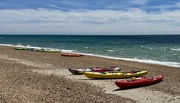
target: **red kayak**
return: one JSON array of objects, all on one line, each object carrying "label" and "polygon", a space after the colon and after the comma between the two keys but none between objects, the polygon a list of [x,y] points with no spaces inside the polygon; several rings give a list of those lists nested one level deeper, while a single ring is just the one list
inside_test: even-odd
[{"label": "red kayak", "polygon": [[157,75],[159,76],[155,76],[150,78],[146,77],[142,77],[134,78],[135,79],[132,78],[131,80],[127,79],[116,81],[115,84],[119,87],[121,88],[119,89],[126,89],[131,88],[144,86],[151,85],[156,83],[161,82],[164,77],[163,75]]},{"label": "red kayak", "polygon": [[86,56],[82,54],[77,54],[69,53],[62,53],[61,56],[72,57],[77,57]]},{"label": "red kayak", "polygon": [[72,74],[77,75],[82,75],[84,71],[85,72],[101,72],[114,71],[121,71],[121,68],[116,68],[113,66],[109,68],[102,68],[98,67],[85,69],[74,69],[70,68],[68,69]]}]

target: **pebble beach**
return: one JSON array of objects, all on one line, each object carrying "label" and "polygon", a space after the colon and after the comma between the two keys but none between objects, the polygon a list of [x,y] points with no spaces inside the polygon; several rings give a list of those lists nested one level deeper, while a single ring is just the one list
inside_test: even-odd
[{"label": "pebble beach", "polygon": [[[61,56],[61,53],[53,53],[37,52],[25,50],[16,50],[12,47],[4,46],[0,46],[0,96],[0,103],[180,103],[180,87],[179,89],[180,81],[180,68],[151,64],[142,63],[122,60],[117,60],[105,58],[91,56],[75,57],[65,57]],[[77,69],[81,68],[100,67],[111,67],[109,66],[122,67],[122,71],[139,70],[147,70],[150,72],[145,76],[149,77],[161,74],[163,74],[164,78],[162,82],[152,85],[143,87],[124,90],[120,90],[115,84],[114,82],[120,79],[108,79],[98,80],[90,79],[82,75],[72,75],[68,70],[68,68],[73,68]]]}]

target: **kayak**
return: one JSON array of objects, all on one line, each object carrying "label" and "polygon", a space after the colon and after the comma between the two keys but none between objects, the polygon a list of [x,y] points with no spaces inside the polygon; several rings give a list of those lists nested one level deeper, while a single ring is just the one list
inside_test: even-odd
[{"label": "kayak", "polygon": [[79,57],[84,56],[86,55],[80,54],[68,53],[62,53],[61,56],[72,57]]},{"label": "kayak", "polygon": [[121,89],[126,89],[130,88],[139,87],[150,85],[160,82],[161,82],[164,77],[163,75],[157,75],[159,76],[149,77],[151,78],[143,77],[135,78],[131,80],[126,79],[117,81],[115,82],[116,86],[117,86]]},{"label": "kayak", "polygon": [[14,50],[30,50],[30,48],[22,47],[15,47]]},{"label": "kayak", "polygon": [[116,68],[113,66],[114,67],[107,68],[103,68],[97,67],[93,68],[81,69],[74,69],[70,68],[68,69],[72,74],[77,75],[82,75],[84,71],[85,72],[101,72],[114,71],[119,71],[122,69],[120,68]]},{"label": "kayak", "polygon": [[52,53],[56,53],[61,52],[60,50],[56,49],[43,48],[31,48],[31,51],[44,52]]},{"label": "kayak", "polygon": [[115,72],[117,71],[113,72],[115,71],[111,72],[83,72],[83,76],[84,75],[89,78],[98,79],[112,79],[123,78],[136,77],[144,75],[148,73],[148,71],[146,70],[142,71],[135,71],[125,72],[121,71]]},{"label": "kayak", "polygon": [[60,50],[52,49],[40,49],[39,52],[44,52],[53,53],[57,53],[62,52]]}]

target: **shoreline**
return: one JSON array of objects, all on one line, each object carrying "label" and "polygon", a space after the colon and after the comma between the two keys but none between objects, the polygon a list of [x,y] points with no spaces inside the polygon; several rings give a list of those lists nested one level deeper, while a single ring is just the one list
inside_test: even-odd
[{"label": "shoreline", "polygon": [[[18,63],[20,64],[18,65],[25,65],[32,68],[30,71],[33,71],[34,73],[38,73],[49,76],[53,75],[67,78],[72,80],[75,82],[85,82],[97,86],[102,89],[103,92],[108,94],[117,95],[126,98],[129,98],[135,100],[134,102],[138,102],[142,103],[144,102],[148,103],[157,102],[155,103],[166,102],[171,103],[175,102],[179,102],[180,98],[180,90],[178,87],[180,84],[179,82],[180,78],[179,74],[180,72],[180,68],[170,67],[152,64],[141,63],[129,61],[118,60],[106,59],[98,57],[93,57],[89,56],[74,58],[61,57],[59,53],[44,53],[40,52],[24,51],[19,51],[13,50],[13,48],[12,47],[8,47],[0,46],[1,51],[0,52],[0,57],[4,62],[8,61],[12,61]],[[153,76],[158,74],[161,73],[165,75],[165,77],[163,81],[157,84],[140,88],[137,88],[128,90],[124,90],[122,91],[120,90],[114,91],[119,88],[117,87],[112,83],[118,79],[106,80],[93,80],[89,79],[82,75],[82,76],[73,75],[66,69],[71,68],[78,68],[97,67],[95,66],[104,67],[108,67],[112,66],[112,65],[116,67],[123,67],[123,70],[141,70],[148,69],[150,72],[145,76]],[[114,103],[116,102],[111,102]],[[125,100],[126,103],[126,99]]]},{"label": "shoreline", "polygon": [[[153,60],[145,60],[133,58],[129,58],[117,57],[109,56],[97,55],[86,53],[76,53],[79,54],[83,54],[83,55],[95,57],[107,59],[118,60],[128,61],[132,62],[136,62],[150,64],[158,65],[162,66],[166,66],[171,67],[180,68],[180,63],[176,62],[165,62]],[[5,44],[1,44],[0,46],[15,47],[19,47],[17,46],[21,47],[36,48],[43,48],[48,49],[45,47],[37,47],[26,45],[28,46],[21,45],[17,45]],[[62,52],[67,53],[74,53],[73,51],[75,50],[61,50]],[[61,49],[53,48],[59,50]]]}]

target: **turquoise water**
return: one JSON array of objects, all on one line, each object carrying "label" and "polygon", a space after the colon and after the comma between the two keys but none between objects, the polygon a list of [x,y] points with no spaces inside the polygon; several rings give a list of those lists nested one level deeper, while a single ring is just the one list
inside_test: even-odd
[{"label": "turquoise water", "polygon": [[86,35],[88,36],[82,35],[0,35],[0,44],[3,45],[13,45],[11,46],[22,45],[27,46],[27,45],[35,47],[54,48],[62,50],[64,52],[69,52],[82,53],[88,55],[97,56],[106,58],[119,59],[134,61],[149,63],[164,65],[178,67],[180,67],[180,35],[127,35],[129,36],[121,35],[108,35],[104,36],[96,35]]}]

